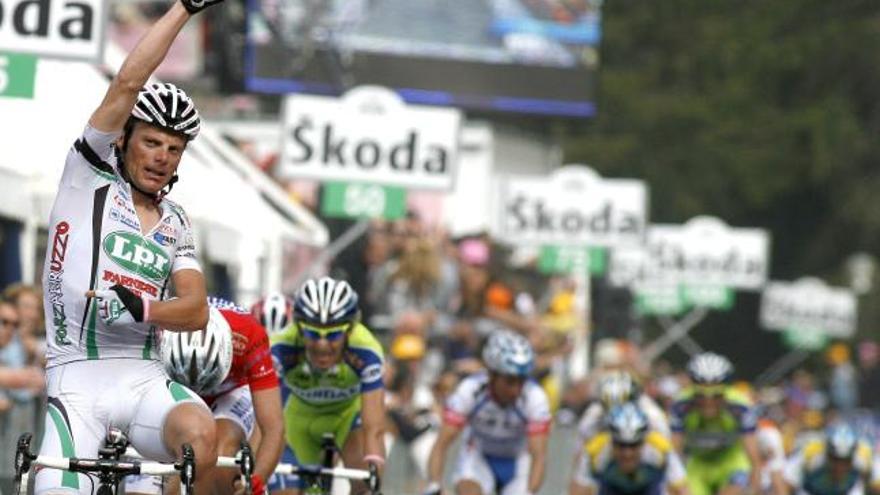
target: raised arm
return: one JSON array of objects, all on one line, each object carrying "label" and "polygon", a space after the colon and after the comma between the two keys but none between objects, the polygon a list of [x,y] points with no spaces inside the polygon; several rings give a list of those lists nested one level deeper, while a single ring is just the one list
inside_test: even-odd
[{"label": "raised arm", "polygon": [[172,43],[190,16],[183,4],[176,0],[167,12],[147,32],[127,57],[119,71],[112,81],[102,102],[92,115],[89,122],[92,127],[102,132],[112,132],[121,130],[129,116],[136,100],[138,93],[158,66],[164,59]]}]

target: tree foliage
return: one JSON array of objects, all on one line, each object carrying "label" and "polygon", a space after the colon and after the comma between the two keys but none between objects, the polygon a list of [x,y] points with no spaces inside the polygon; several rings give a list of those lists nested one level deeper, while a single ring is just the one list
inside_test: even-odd
[{"label": "tree foliage", "polygon": [[[858,250],[880,255],[880,62],[880,3],[855,0],[777,0],[769,2],[757,0],[670,0],[666,1],[610,0],[604,4],[597,119],[567,130],[566,161],[588,163],[606,177],[641,177],[650,184],[652,222],[680,223],[697,214],[716,215],[734,226],[760,226],[772,232],[771,278],[790,279],[812,274],[836,283],[846,283],[842,269],[846,258]],[[862,313],[863,323],[873,325],[879,316],[869,310]]]}]

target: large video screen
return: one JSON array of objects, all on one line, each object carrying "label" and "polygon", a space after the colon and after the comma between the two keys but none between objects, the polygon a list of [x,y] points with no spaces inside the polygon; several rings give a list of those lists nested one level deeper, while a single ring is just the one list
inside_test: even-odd
[{"label": "large video screen", "polygon": [[410,103],[431,104],[515,112],[589,117],[596,111],[593,101],[601,31],[600,0],[248,0],[248,18],[245,83],[248,90],[269,93],[301,92],[334,95],[356,85],[375,84],[393,88]]}]

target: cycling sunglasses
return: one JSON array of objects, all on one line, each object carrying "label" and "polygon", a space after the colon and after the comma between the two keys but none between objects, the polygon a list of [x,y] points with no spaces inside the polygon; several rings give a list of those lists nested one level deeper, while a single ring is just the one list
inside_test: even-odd
[{"label": "cycling sunglasses", "polygon": [[722,385],[697,385],[694,390],[694,394],[696,397],[717,398],[723,397],[725,393],[726,386]]},{"label": "cycling sunglasses", "polygon": [[316,341],[321,339],[325,339],[329,342],[334,342],[342,339],[350,327],[350,324],[346,324],[328,327],[320,327],[301,323],[297,323],[301,333],[306,339]]},{"label": "cycling sunglasses", "polygon": [[626,442],[614,440],[613,442],[613,446],[618,448],[627,449],[637,449],[642,447],[643,443],[642,441]]}]

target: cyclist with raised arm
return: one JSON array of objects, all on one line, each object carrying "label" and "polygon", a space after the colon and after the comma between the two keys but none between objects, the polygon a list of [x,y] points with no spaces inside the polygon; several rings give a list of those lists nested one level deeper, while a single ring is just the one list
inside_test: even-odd
[{"label": "cyclist with raised arm", "polygon": [[[313,465],[321,463],[322,438],[325,433],[333,434],[337,446],[341,447],[342,460],[347,468],[381,470],[385,461],[383,431],[385,418],[383,377],[384,359],[382,348],[368,328],[361,323],[358,296],[347,282],[328,277],[306,280],[294,299],[293,324],[271,338],[271,349],[276,368],[281,377],[287,445],[282,456],[282,462],[300,465]],[[271,493],[298,493],[303,486],[298,475],[275,475],[268,481]],[[367,487],[360,482],[353,484],[353,493],[362,493]]]},{"label": "cyclist with raised arm", "polygon": [[[243,440],[251,441],[256,427],[263,434],[262,439],[255,451],[254,473],[251,478],[252,494],[259,495],[265,494],[265,482],[273,472],[281,455],[284,439],[279,383],[273,367],[266,332],[250,315],[248,311],[230,302],[211,298],[210,303],[210,316],[206,330],[187,333],[164,332],[162,342],[162,359],[169,376],[197,393],[210,407],[216,420],[218,456],[235,457]],[[145,476],[137,477],[131,476],[126,479],[126,493],[157,495],[161,493],[161,479]],[[214,494],[232,494],[235,488],[241,489],[238,473],[232,469],[217,469],[214,474]]]},{"label": "cyclist with raised arm", "polygon": [[[149,30],[129,54],[79,138],[68,153],[51,216],[43,280],[47,333],[47,384],[48,404],[41,455],[94,458],[110,426],[124,431],[137,450],[154,461],[178,460],[184,442],[193,445],[199,475],[209,475],[216,460],[214,421],[203,401],[184,387],[167,379],[157,353],[157,328],[188,331],[204,328],[208,318],[205,283],[196,255],[191,226],[182,208],[164,197],[177,178],[176,171],[188,143],[199,133],[200,117],[190,97],[171,84],[144,84],[165,56],[173,40],[191,16],[219,0],[179,0]],[[36,493],[90,493],[92,485],[86,475],[43,468],[36,474]],[[168,289],[173,285],[176,298],[169,299]]]},{"label": "cyclist with raised arm", "polygon": [[667,493],[674,495],[688,495],[686,474],[681,459],[673,448],[669,436],[651,429],[647,415],[633,402],[626,402],[612,407],[603,419],[605,430],[597,433],[585,444],[569,488],[569,495],[661,495]]},{"label": "cyclist with raised arm", "polygon": [[675,448],[685,456],[690,491],[692,495],[739,495],[749,489],[754,493],[760,492],[760,473],[761,459],[755,436],[757,414],[750,398],[729,385],[733,372],[733,366],[727,358],[711,352],[705,352],[693,357],[688,364],[687,371],[692,383],[682,394],[672,406],[671,423]]},{"label": "cyclist with raised arm", "polygon": [[872,449],[868,443],[859,439],[852,427],[845,423],[837,423],[828,427],[822,438],[810,440],[790,457],[785,466],[783,477],[790,490],[798,495],[863,495],[872,481]]},{"label": "cyclist with raised arm", "polygon": [[441,494],[441,484],[447,452],[457,437],[465,431],[453,477],[456,495],[521,495],[538,493],[544,478],[547,442],[552,417],[546,395],[538,384],[529,378],[534,366],[534,352],[527,339],[509,330],[499,330],[491,334],[483,350],[483,360],[488,371],[476,373],[464,379],[447,401],[439,434],[429,458],[428,471],[430,484],[424,493],[428,495]]}]

